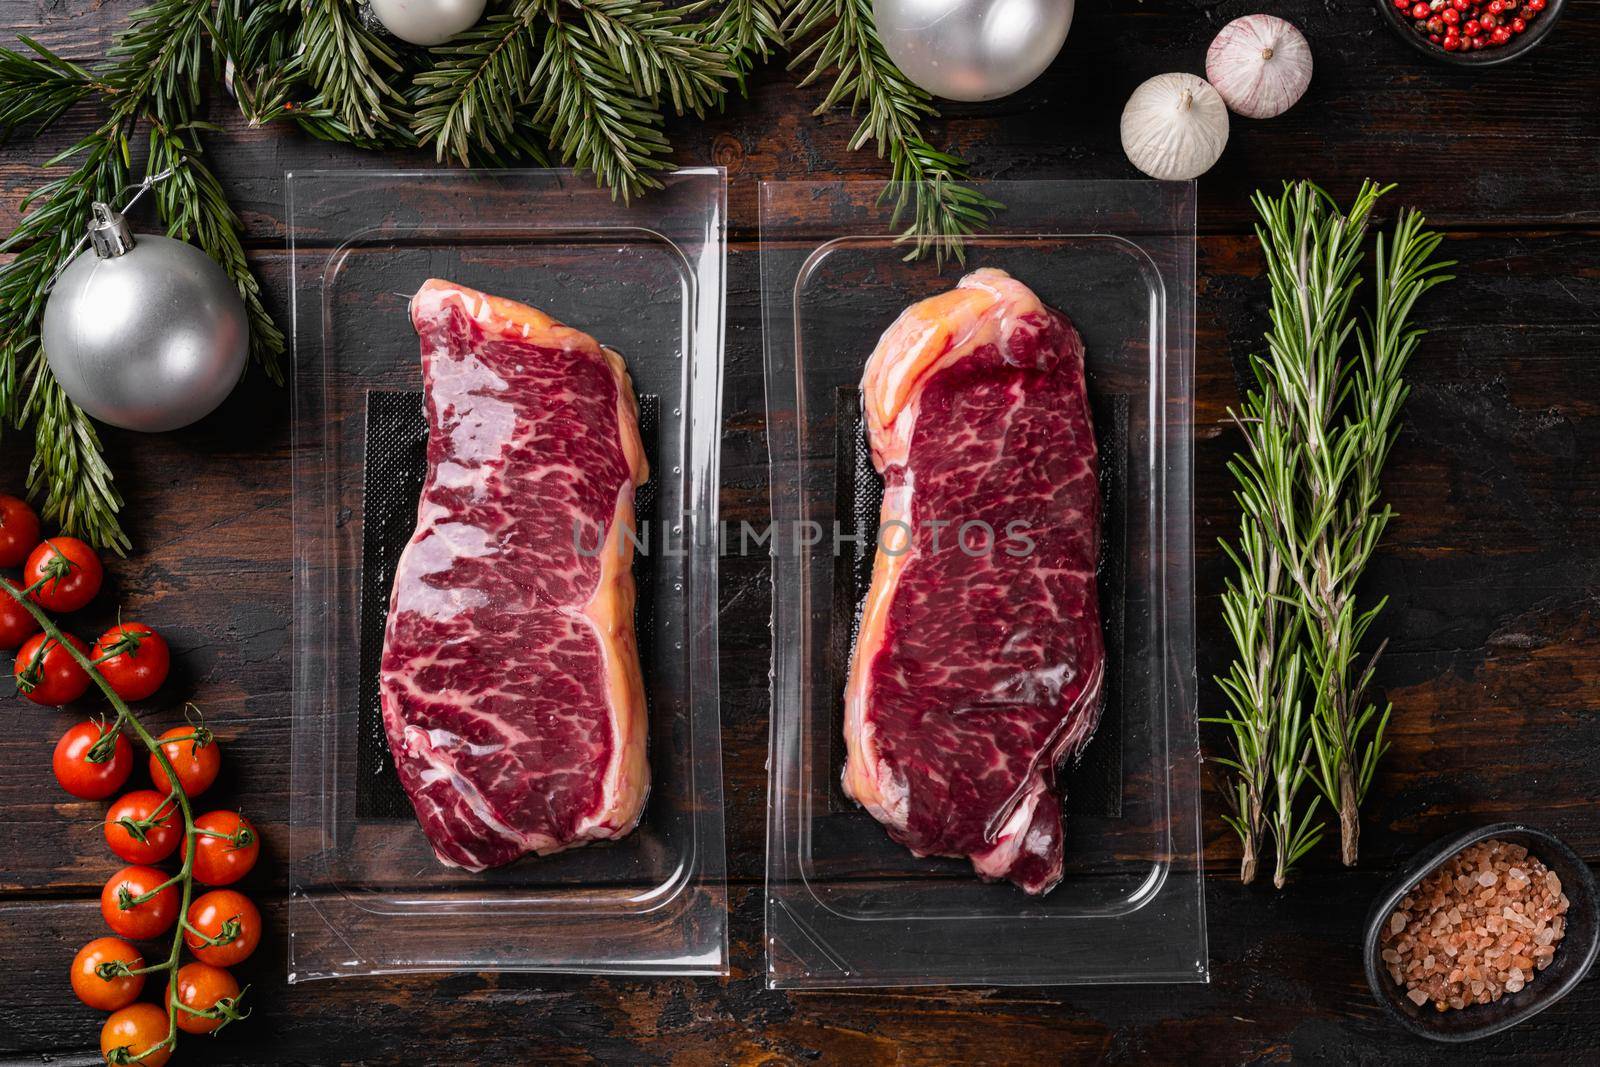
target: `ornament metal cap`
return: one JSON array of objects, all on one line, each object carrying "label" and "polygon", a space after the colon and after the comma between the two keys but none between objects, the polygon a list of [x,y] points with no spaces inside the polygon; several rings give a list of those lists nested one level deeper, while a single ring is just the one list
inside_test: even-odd
[{"label": "ornament metal cap", "polygon": [[100,259],[109,259],[124,255],[134,248],[134,238],[124,216],[108,203],[96,201],[91,205],[92,219],[89,225],[89,240],[96,254]]}]

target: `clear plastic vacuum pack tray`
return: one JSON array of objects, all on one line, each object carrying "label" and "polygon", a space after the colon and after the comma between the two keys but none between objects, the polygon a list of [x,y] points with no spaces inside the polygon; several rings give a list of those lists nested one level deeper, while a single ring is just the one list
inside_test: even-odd
[{"label": "clear plastic vacuum pack tray", "polygon": [[[719,168],[664,174],[662,188],[629,207],[583,177],[564,171],[292,173],[286,177],[294,297],[293,704],[290,861],[290,981],[411,971],[502,970],[646,974],[726,974],[727,940],[717,661],[717,559],[708,531],[716,528],[725,255],[725,177]],[[640,444],[650,472],[635,494],[634,613],[648,733],[649,789],[639,824],[624,836],[475,872],[439,862],[401,786],[385,736],[378,679],[396,560],[416,524],[428,452],[419,339],[407,307],[427,279],[440,279],[538,309],[622,355],[635,397]],[[467,753],[472,739],[433,740]],[[482,432],[463,420],[450,434]]]},{"label": "clear plastic vacuum pack tray", "polygon": [[[1198,792],[1199,760],[1193,642],[1191,459],[1194,250],[1194,186],[1175,182],[1039,182],[980,184],[1002,206],[987,231],[964,242],[964,262],[912,255],[893,210],[899,190],[868,183],[764,183],[761,198],[761,256],[774,533],[774,649],[765,941],[768,985],[788,988],[1206,981],[1207,970]],[[1006,505],[1028,501],[1017,562],[979,555],[1006,550]],[[904,309],[953,289],[970,274],[961,291],[920,306],[884,345],[923,356],[867,361]],[[946,524],[946,555],[919,539],[913,563],[895,563],[929,521]],[[990,532],[961,511],[930,519],[935,502],[960,503],[966,485]],[[1074,708],[1039,742],[1039,710],[1067,704]],[[1014,790],[1001,772],[1018,752],[1036,751]],[[1077,517],[1099,511],[1099,543],[1074,533]],[[997,456],[1032,456],[996,487]],[[1099,723],[1084,744],[1080,711],[1095,708]],[[887,516],[904,516],[908,530],[873,529]],[[970,798],[998,795],[1001,801],[973,815]],[[1037,650],[1073,648],[1078,659]]]}]

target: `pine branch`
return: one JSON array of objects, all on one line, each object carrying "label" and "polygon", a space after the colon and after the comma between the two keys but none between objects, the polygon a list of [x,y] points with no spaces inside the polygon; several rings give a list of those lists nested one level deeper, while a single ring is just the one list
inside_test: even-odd
[{"label": "pine branch", "polygon": [[406,98],[390,84],[389,78],[405,73],[406,67],[395,50],[364,27],[356,14],[354,0],[300,0],[302,18],[295,37],[298,70],[314,91],[305,108],[309,115],[328,115],[326,122],[314,123],[313,132],[319,129],[337,139],[341,130],[366,143],[412,144]]},{"label": "pine branch", "polygon": [[159,215],[170,236],[194,243],[224,268],[245,302],[249,322],[251,354],[275,384],[285,384],[281,360],[285,349],[285,338],[262,303],[260,286],[246,259],[241,240],[242,226],[216,177],[203,162],[197,136],[204,124],[190,123],[172,130],[151,126],[147,174],[171,170],[171,178],[153,187]]},{"label": "pine branch", "polygon": [[103,77],[113,95],[112,120],[126,124],[147,112],[163,123],[180,122],[200,106],[201,80],[207,68],[206,31],[212,0],[160,0],[133,13],[126,28],[106,55],[113,62]]},{"label": "pine branch", "polygon": [[44,185],[23,201],[24,217],[15,231],[0,246],[0,253],[14,253],[12,260],[0,266],[0,422],[33,433],[34,455],[27,477],[29,494],[42,501],[42,514],[68,532],[107,548],[123,551],[130,545],[116,517],[123,501],[114,487],[93,422],[64,394],[48,368],[38,335],[47,293],[56,271],[81,236],[93,200],[107,200],[126,183],[126,143],[109,128],[100,129],[52,161],[83,157],[71,172]]},{"label": "pine branch", "polygon": [[662,116],[656,105],[633,91],[633,77],[616,65],[584,25],[563,17],[567,5],[560,0],[546,0],[548,24],[539,61],[531,78],[542,90],[533,123],[550,128],[550,142],[563,159],[595,174],[597,181],[627,202],[647,189],[661,187],[655,173],[669,168],[669,145],[661,130]]},{"label": "pine branch", "polygon": [[108,63],[93,72],[26,41],[36,58],[0,53],[0,116],[46,126],[73,105],[97,95],[106,101],[109,115],[95,132],[45,164],[50,167],[77,158],[73,172],[49,182],[23,201],[24,219],[0,248],[15,255],[0,268],[0,421],[33,433],[34,455],[28,476],[29,493],[42,500],[43,514],[67,531],[121,552],[129,544],[117,518],[121,503],[92,421],[60,390],[41,348],[38,331],[50,284],[83,233],[93,200],[112,201],[128,183],[131,133],[140,121],[152,124],[150,162],[175,173],[158,196],[161,214],[171,232],[192,240],[221,264],[246,298],[254,353],[271,377],[280,382],[284,340],[261,304],[259,287],[243,256],[238,222],[213,175],[199,159],[193,112],[199,107],[204,74],[220,65],[211,0],[158,0],[136,12],[108,54]]},{"label": "pine branch", "polygon": [[[676,113],[701,115],[726,92],[729,73],[726,55],[714,46],[697,39],[681,15],[656,0],[563,0],[566,6],[580,10],[595,53],[606,55],[614,67],[629,78],[632,93],[660,107],[664,97]],[[553,17],[560,18],[560,7]]]},{"label": "pine branch", "polygon": [[0,143],[4,143],[18,130],[28,128],[35,137],[49,127],[66,112],[96,91],[97,86],[89,70],[60,57],[28,37],[19,35],[19,41],[31,51],[32,56],[0,47]]},{"label": "pine branch", "polygon": [[932,148],[920,134],[921,123],[937,114],[929,95],[902,75],[883,49],[872,19],[871,0],[797,0],[783,27],[794,55],[790,67],[811,66],[801,86],[823,81],[831,71],[833,79],[815,115],[844,104],[863,117],[848,146],[853,150],[875,141],[880,157],[888,156],[894,184],[884,194],[894,198],[893,226],[909,215],[909,224],[900,237],[913,245],[908,260],[931,252],[940,262],[947,254],[964,261],[964,238],[985,225],[1000,205],[967,184],[967,165],[959,158]]},{"label": "pine branch", "polygon": [[539,40],[535,24],[544,12],[544,0],[517,0],[509,12],[492,16],[433,51],[434,65],[417,76],[418,99],[412,128],[420,145],[432,145],[440,161],[450,155],[467,166],[476,158],[497,159],[509,154],[544,160],[541,144],[549,135],[524,117],[523,111],[533,93],[533,77]]},{"label": "pine branch", "polygon": [[741,92],[745,92],[747,77],[758,63],[767,60],[783,43],[783,0],[701,0],[687,8],[686,13],[703,19],[709,12],[710,18],[702,24],[701,36],[726,55],[736,83]]}]

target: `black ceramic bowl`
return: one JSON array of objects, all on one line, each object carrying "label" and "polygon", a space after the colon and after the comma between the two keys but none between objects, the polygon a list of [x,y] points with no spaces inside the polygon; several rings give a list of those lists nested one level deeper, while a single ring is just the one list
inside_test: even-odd
[{"label": "black ceramic bowl", "polygon": [[1431,42],[1413,28],[1411,19],[1396,8],[1392,0],[1375,0],[1381,16],[1394,32],[1413,49],[1439,61],[1465,67],[1487,67],[1510,61],[1537,47],[1552,30],[1564,10],[1566,0],[1547,0],[1547,6],[1528,26],[1525,32],[1504,46],[1467,52],[1450,52]]},{"label": "black ceramic bowl", "polygon": [[[1400,1025],[1415,1035],[1443,1042],[1465,1042],[1485,1037],[1523,1022],[1558,1001],[1582,981],[1600,953],[1600,923],[1596,923],[1600,897],[1592,871],[1570,848],[1548,833],[1519,823],[1500,823],[1444,838],[1420,852],[1385,888],[1368,915],[1364,947],[1365,972],[1374,996]],[[1422,878],[1465,847],[1492,838],[1523,845],[1559,877],[1570,903],[1565,932],[1550,965],[1516,993],[1504,995],[1500,1001],[1440,1013],[1430,1004],[1419,1007],[1405,996],[1403,987],[1395,984],[1381,962],[1380,931],[1400,902]]]}]

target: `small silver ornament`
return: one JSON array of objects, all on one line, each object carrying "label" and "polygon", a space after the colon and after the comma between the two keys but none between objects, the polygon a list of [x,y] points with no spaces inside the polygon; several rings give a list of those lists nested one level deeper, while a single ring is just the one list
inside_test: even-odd
[{"label": "small silver ornament", "polygon": [[1074,12],[1074,0],[874,0],[874,16],[878,34],[894,64],[912,81],[933,95],[959,101],[986,101],[1012,94],[1032,82],[1051,64],[1065,42]]},{"label": "small silver ornament", "polygon": [[486,0],[369,0],[370,8],[385,28],[402,40],[415,45],[432,46],[441,44],[477,23],[485,12]]},{"label": "small silver ornament", "polygon": [[189,425],[218,408],[242,377],[248,356],[249,330],[246,308],[238,290],[222,268],[197,247],[156,234],[133,237],[123,216],[110,206],[96,202],[89,231],[91,248],[80,253],[59,275],[45,305],[40,336],[49,366],[65,393],[89,415],[112,426],[144,432],[163,432]]}]

